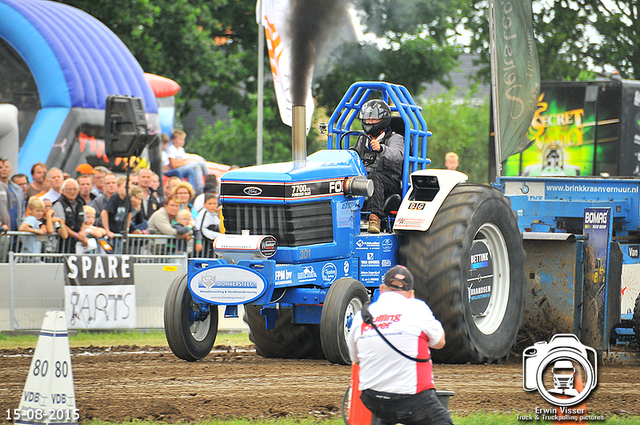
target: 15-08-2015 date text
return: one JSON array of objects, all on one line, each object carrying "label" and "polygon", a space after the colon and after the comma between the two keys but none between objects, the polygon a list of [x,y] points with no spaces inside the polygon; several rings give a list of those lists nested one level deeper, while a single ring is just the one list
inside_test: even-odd
[{"label": "15-08-2015 date text", "polygon": [[26,420],[30,421],[34,420],[39,421],[43,420],[52,421],[76,421],[80,418],[79,409],[59,408],[55,409],[51,408],[49,409],[6,409],[6,415],[5,419],[8,421],[13,421]]}]

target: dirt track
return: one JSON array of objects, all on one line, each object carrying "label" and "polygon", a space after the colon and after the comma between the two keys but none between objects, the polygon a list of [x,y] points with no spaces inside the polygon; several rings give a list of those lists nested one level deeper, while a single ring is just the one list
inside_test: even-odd
[{"label": "dirt track", "polygon": [[[204,361],[189,363],[178,359],[165,348],[135,347],[117,347],[109,350],[92,348],[71,350],[77,405],[83,422],[96,418],[123,423],[131,419],[151,419],[170,422],[199,420],[207,417],[226,418],[274,418],[288,416],[340,417],[340,408],[343,395],[349,384],[350,367],[332,365],[322,360],[278,360],[260,358],[252,350],[217,347]],[[537,392],[527,394],[522,388],[522,364],[518,361],[500,365],[434,365],[437,388],[455,391],[450,410],[460,414],[482,411],[532,413],[535,407],[550,408]],[[598,387],[587,401],[588,411],[609,417],[615,414],[640,416],[640,367],[605,366],[600,369]],[[30,364],[32,351],[0,351],[0,411],[17,408]]]}]

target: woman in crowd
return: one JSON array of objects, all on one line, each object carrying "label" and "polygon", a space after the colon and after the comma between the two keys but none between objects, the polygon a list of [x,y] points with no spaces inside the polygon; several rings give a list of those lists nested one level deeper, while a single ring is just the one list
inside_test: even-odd
[{"label": "woman in crowd", "polygon": [[173,190],[173,194],[175,194],[179,200],[181,205],[181,210],[186,209],[191,213],[192,207],[192,200],[194,196],[194,192],[193,188],[190,183],[186,182],[181,182],[177,184]]}]

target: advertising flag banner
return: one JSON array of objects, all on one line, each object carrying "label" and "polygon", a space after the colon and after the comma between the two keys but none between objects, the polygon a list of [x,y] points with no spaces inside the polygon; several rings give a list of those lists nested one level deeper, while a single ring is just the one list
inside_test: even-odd
[{"label": "advertising flag banner", "polygon": [[496,153],[499,164],[511,155],[522,151],[533,143],[525,136],[532,120],[538,100],[540,85],[540,75],[536,45],[533,36],[533,21],[531,0],[514,1],[504,0],[492,0],[490,6],[492,81],[494,112]]},{"label": "advertising flag banner", "polygon": [[[288,126],[292,126],[291,68],[291,42],[287,27],[287,14],[290,9],[290,0],[259,0],[256,7],[256,16],[262,16],[258,22],[264,26],[267,45],[277,102],[282,121]],[[314,104],[310,87],[306,101],[306,129],[308,134],[314,108]]]},{"label": "advertising flag banner", "polygon": [[133,259],[126,255],[70,255],[65,258],[65,310],[69,328],[76,329],[101,329],[136,328],[136,298],[133,269]]}]

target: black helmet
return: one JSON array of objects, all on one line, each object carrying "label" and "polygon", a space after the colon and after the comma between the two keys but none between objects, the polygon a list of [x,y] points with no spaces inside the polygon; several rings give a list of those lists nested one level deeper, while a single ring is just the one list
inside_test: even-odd
[{"label": "black helmet", "polygon": [[[376,99],[374,100],[369,100],[362,106],[359,117],[361,120],[362,127],[365,133],[370,136],[376,137],[385,129],[390,125],[391,119],[391,110],[388,104],[382,100]],[[380,122],[375,124],[365,124],[364,119],[380,119]]]}]

